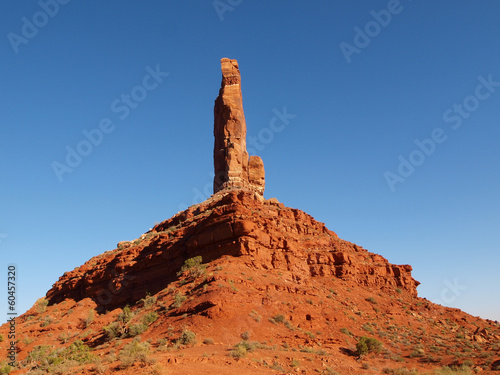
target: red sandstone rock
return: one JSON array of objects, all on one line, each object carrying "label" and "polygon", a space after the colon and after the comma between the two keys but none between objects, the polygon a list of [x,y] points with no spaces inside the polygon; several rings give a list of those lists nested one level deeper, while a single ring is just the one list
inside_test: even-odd
[{"label": "red sandstone rock", "polygon": [[250,189],[263,196],[265,185],[265,178],[263,162],[258,156],[249,157],[246,147],[246,123],[243,109],[241,87],[241,79],[237,61],[224,58],[221,61],[222,78],[221,87],[214,108],[214,170],[215,174],[214,181],[214,194],[225,188]]},{"label": "red sandstone rock", "polygon": [[411,277],[411,265],[391,265],[386,259],[349,242],[340,239],[322,223],[316,221],[309,215],[299,210],[285,207],[273,200],[263,202],[250,191],[219,192],[211,199],[180,213],[156,226],[129,247],[112,250],[92,259],[79,268],[64,274],[46,295],[53,304],[68,298],[79,300],[90,296],[100,308],[109,310],[143,298],[146,292],[157,293],[177,278],[177,273],[186,259],[201,255],[204,261],[209,262],[227,255],[237,257],[254,269],[275,269],[290,273],[290,277],[300,284],[308,282],[311,278],[328,276],[353,281],[365,287],[382,290],[400,288],[413,296],[417,295],[416,287],[420,283]]}]

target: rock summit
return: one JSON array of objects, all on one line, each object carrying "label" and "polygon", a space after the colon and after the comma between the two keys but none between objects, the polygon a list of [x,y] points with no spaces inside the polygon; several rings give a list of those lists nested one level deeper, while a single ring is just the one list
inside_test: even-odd
[{"label": "rock summit", "polygon": [[246,147],[246,123],[243,108],[241,86],[241,78],[237,60],[224,58],[221,59],[222,81],[218,97],[215,101],[214,114],[214,193],[227,188],[245,189],[255,192],[258,197],[263,198],[265,186],[265,174],[263,160],[257,156],[249,156]]}]

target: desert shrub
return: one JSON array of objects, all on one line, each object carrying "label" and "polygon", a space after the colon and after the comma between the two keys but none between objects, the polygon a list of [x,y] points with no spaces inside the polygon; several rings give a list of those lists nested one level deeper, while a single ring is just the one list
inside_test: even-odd
[{"label": "desert shrub", "polygon": [[193,344],[193,346],[196,342],[196,334],[193,332],[186,329],[181,333],[181,335],[177,341],[178,344],[186,345]]},{"label": "desert shrub", "polygon": [[250,336],[250,333],[248,331],[246,331],[244,332],[239,336],[244,340],[249,340]]},{"label": "desert shrub", "polygon": [[188,271],[190,276],[194,278],[204,275],[206,270],[206,265],[202,265],[202,257],[200,256],[195,256],[197,257],[190,258],[185,261],[183,266],[182,266],[180,271],[178,274],[179,276],[183,274],[184,272]]},{"label": "desert shrub", "polygon": [[67,348],[63,351],[63,355],[66,360],[76,361],[80,364],[90,363],[94,358],[94,355],[90,352],[90,348],[84,344],[81,340],[76,340]]},{"label": "desert shrub", "polygon": [[45,316],[43,320],[40,324],[41,327],[45,327],[51,324],[54,320],[51,316]]},{"label": "desert shrub", "polygon": [[256,322],[260,322],[260,321],[262,317],[262,316],[258,314],[255,310],[251,310],[253,311],[249,314]]},{"label": "desert shrub", "polygon": [[48,300],[44,298],[40,298],[36,303],[36,309],[39,314],[45,312],[49,302]]},{"label": "desert shrub", "polygon": [[229,355],[234,358],[242,358],[246,356],[248,352],[250,352],[254,350],[255,347],[256,346],[249,342],[244,340],[234,346]]},{"label": "desert shrub", "polygon": [[81,340],[77,340],[66,348],[53,350],[49,345],[42,345],[36,346],[33,350],[29,352],[22,365],[30,368],[31,369],[38,369],[53,373],[64,373],[65,369],[80,364],[85,364],[90,362],[96,357],[90,352],[90,348],[85,345]]},{"label": "desert shrub", "polygon": [[3,334],[0,334],[0,342],[3,342],[4,341],[4,337]]},{"label": "desert shrub", "polygon": [[83,322],[86,329],[94,320],[94,310],[90,309],[87,316],[84,320]]},{"label": "desert shrub", "polygon": [[143,316],[142,321],[143,323],[148,326],[149,325],[156,321],[158,318],[158,314],[154,311],[152,311],[147,313]]},{"label": "desert shrub", "polygon": [[473,371],[467,366],[461,366],[460,368],[454,369],[451,368],[447,366],[445,366],[440,369],[435,371],[433,375],[472,375]]},{"label": "desert shrub", "polygon": [[346,328],[344,327],[340,329],[341,332],[351,337],[352,337],[352,333]]},{"label": "desert shrub", "polygon": [[146,331],[148,327],[146,324],[142,323],[134,323],[136,324],[131,324],[128,328],[126,335],[128,337],[134,337],[139,335]]},{"label": "desert shrub", "polygon": [[273,318],[277,323],[281,323],[285,321],[285,317],[282,315],[280,314],[273,317]]},{"label": "desert shrub", "polygon": [[359,340],[356,345],[356,351],[359,356],[373,352],[377,353],[381,351],[382,347],[382,346],[381,342],[374,338],[370,337],[362,336]]},{"label": "desert shrub", "polygon": [[13,367],[6,363],[2,362],[1,364],[0,362],[0,374],[9,374],[13,369]]},{"label": "desert shrub", "polygon": [[148,363],[148,357],[147,357],[150,352],[150,344],[147,342],[141,342],[139,336],[133,340],[133,341],[126,345],[124,347],[120,352],[118,358],[121,362],[120,367],[125,368],[129,367],[137,361],[140,361],[144,363]]},{"label": "desert shrub", "polygon": [[377,304],[376,300],[372,297],[369,297],[365,299],[366,301],[371,303],[373,304]]},{"label": "desert shrub", "polygon": [[156,304],[157,300],[157,298],[153,296],[148,295],[143,299],[141,301],[143,304],[144,308],[150,308]]},{"label": "desert shrub", "polygon": [[110,340],[120,337],[124,334],[125,330],[124,326],[118,322],[115,321],[106,326],[102,327],[105,332],[109,341]]},{"label": "desert shrub", "polygon": [[273,366],[272,364],[271,369],[284,373],[282,372],[286,372],[284,368],[276,361],[273,361]]},{"label": "desert shrub", "polygon": [[133,317],[134,315],[129,306],[128,305],[124,307],[121,313],[119,313],[117,317],[117,321],[124,324],[128,323]]},{"label": "desert shrub", "polygon": [[206,338],[203,340],[203,344],[207,345],[211,345],[214,344],[214,340],[211,338]]},{"label": "desert shrub", "polygon": [[174,297],[174,302],[172,303],[172,307],[175,308],[176,308],[180,307],[187,298],[186,296],[180,293],[177,293]]}]

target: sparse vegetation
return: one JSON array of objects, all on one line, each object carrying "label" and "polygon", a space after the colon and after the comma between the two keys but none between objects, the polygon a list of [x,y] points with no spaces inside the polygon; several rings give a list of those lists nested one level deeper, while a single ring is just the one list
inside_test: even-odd
[{"label": "sparse vegetation", "polygon": [[195,256],[197,257],[190,258],[185,261],[183,266],[182,266],[180,271],[177,276],[183,275],[182,274],[187,271],[192,278],[196,278],[205,274],[206,270],[206,265],[202,265],[202,257],[200,256]]},{"label": "sparse vegetation", "polygon": [[196,344],[196,334],[193,332],[189,330],[185,329],[181,334],[181,335],[175,344],[188,345],[192,344],[192,345]]},{"label": "sparse vegetation", "polygon": [[382,346],[381,342],[374,338],[370,337],[362,336],[358,341],[356,345],[356,353],[360,356],[373,352],[376,353],[380,352],[382,348]]},{"label": "sparse vegetation", "polygon": [[44,313],[46,310],[49,302],[48,300],[44,298],[40,298],[36,303],[36,309],[39,314]]},{"label": "sparse vegetation", "polygon": [[174,297],[174,301],[171,306],[174,308],[176,308],[180,307],[187,298],[186,296],[180,293],[176,293]]},{"label": "sparse vegetation", "polygon": [[251,310],[253,311],[249,314],[256,322],[260,322],[260,321],[262,317],[262,316],[258,314],[255,310]]},{"label": "sparse vegetation", "polygon": [[74,365],[90,363],[94,359],[94,355],[90,353],[90,349],[79,340],[77,340],[66,348],[53,350],[49,345],[41,345],[37,346],[30,352],[22,363],[22,366],[27,367],[30,369],[36,369],[49,372],[57,373],[62,367],[66,367]]},{"label": "sparse vegetation", "polygon": [[0,374],[9,374],[13,369],[13,367],[6,363],[2,362],[1,364],[0,362]]},{"label": "sparse vegetation", "polygon": [[118,358],[121,362],[120,367],[125,368],[129,367],[135,363],[136,361],[140,361],[144,363],[148,363],[148,355],[150,352],[150,344],[147,342],[141,342],[140,337],[136,337],[133,341],[126,345],[124,347],[120,352]]},{"label": "sparse vegetation", "polygon": [[83,323],[84,323],[85,328],[88,328],[90,324],[94,321],[94,310],[92,309],[90,309],[86,318],[85,318]]},{"label": "sparse vegetation", "polygon": [[353,336],[352,333],[346,328],[344,327],[340,329],[341,332],[351,337]]},{"label": "sparse vegetation", "polygon": [[368,297],[365,299],[368,303],[369,302],[373,304],[377,304],[377,301],[372,297]]},{"label": "sparse vegetation", "polygon": [[144,308],[148,309],[152,307],[156,304],[157,300],[157,298],[148,294],[145,298],[141,299],[142,305],[143,303]]}]

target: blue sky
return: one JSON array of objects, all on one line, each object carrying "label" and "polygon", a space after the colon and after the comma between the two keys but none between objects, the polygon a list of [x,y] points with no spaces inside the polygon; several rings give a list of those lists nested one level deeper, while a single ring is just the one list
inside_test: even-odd
[{"label": "blue sky", "polygon": [[[500,99],[500,3],[493,1],[311,1],[150,1],[44,0],[19,2],[10,1],[0,4],[0,85],[1,126],[0,149],[0,229],[1,269],[4,276],[9,263],[18,265],[18,311],[23,312],[44,295],[61,274],[80,265],[93,256],[116,247],[118,241],[134,239],[181,209],[208,197],[213,173],[213,106],[220,84],[220,58],[227,57],[239,60],[248,135],[255,140],[266,169],[266,198],[275,197],[287,205],[306,211],[345,239],[387,257],[391,263],[413,265],[420,296],[487,318],[500,320],[500,303],[498,298],[500,247],[497,237],[500,221],[499,175]],[[288,114],[278,132],[269,125],[276,114]],[[0,311],[6,311],[6,292],[1,292]]]}]

